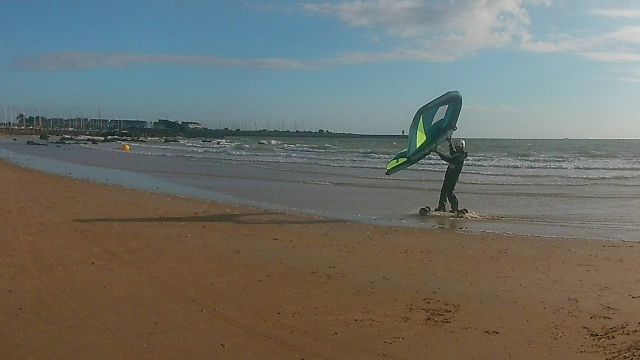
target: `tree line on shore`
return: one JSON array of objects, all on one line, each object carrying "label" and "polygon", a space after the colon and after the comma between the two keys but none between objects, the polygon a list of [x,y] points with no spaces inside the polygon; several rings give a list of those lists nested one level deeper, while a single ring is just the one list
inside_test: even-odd
[{"label": "tree line on shore", "polygon": [[164,129],[142,128],[129,129],[124,131],[112,130],[85,130],[63,129],[17,128],[0,128],[0,134],[11,135],[42,135],[61,136],[65,135],[72,136],[86,135],[103,137],[104,136],[133,137],[174,137],[197,138],[212,138],[221,139],[226,137],[243,136],[276,137],[321,137],[344,138],[407,138],[403,135],[376,135],[345,133],[335,133],[321,129],[317,131],[291,131],[267,130],[249,131],[237,129],[233,130],[227,128],[221,129]]}]

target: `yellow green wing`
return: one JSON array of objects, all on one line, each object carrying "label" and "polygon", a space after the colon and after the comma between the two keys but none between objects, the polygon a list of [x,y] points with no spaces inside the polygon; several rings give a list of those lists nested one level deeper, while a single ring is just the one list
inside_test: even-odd
[{"label": "yellow green wing", "polygon": [[411,165],[408,161],[407,154],[407,148],[394,157],[387,165],[385,175],[389,175],[401,170]]},{"label": "yellow green wing", "polygon": [[407,148],[393,158],[387,165],[386,174],[389,175],[406,168],[418,162],[426,156],[455,131],[458,119],[462,106],[462,96],[456,91],[450,91],[437,98],[420,108],[415,114],[409,130]]}]

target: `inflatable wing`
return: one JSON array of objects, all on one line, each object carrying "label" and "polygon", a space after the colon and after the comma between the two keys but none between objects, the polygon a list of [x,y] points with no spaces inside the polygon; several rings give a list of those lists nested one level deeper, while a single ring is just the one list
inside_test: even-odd
[{"label": "inflatable wing", "polygon": [[440,144],[446,140],[453,132],[456,128],[457,121],[462,107],[462,98],[458,91],[450,91],[437,98],[420,108],[415,115],[411,124],[408,137],[408,143],[407,148],[394,157],[387,165],[386,172],[386,176],[407,168],[416,163],[428,155]]}]

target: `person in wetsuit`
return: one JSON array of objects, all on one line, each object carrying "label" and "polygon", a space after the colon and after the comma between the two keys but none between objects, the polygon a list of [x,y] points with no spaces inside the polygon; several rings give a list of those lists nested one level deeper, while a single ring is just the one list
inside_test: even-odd
[{"label": "person in wetsuit", "polygon": [[448,162],[448,167],[445,176],[440,195],[438,207],[433,211],[446,211],[445,207],[447,199],[448,199],[451,205],[451,213],[459,213],[458,200],[454,193],[454,189],[458,180],[467,155],[465,151],[465,141],[462,139],[456,139],[453,143],[450,137],[448,138],[450,155],[441,154],[437,149],[435,151],[443,161]]}]

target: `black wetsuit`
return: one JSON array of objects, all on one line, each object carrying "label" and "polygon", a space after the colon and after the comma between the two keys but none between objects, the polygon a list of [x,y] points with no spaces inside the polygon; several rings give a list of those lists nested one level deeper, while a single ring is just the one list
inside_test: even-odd
[{"label": "black wetsuit", "polygon": [[440,158],[449,164],[445,176],[440,195],[438,209],[444,211],[447,199],[448,199],[454,212],[458,212],[458,200],[454,193],[454,190],[466,158],[467,158],[467,153],[463,151],[457,153],[451,143],[449,144],[450,156],[439,153]]}]

